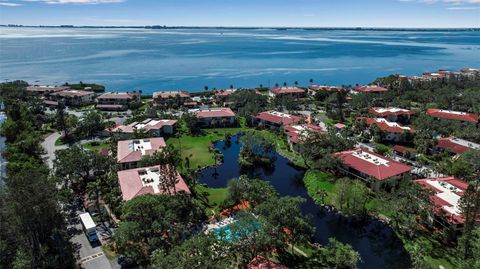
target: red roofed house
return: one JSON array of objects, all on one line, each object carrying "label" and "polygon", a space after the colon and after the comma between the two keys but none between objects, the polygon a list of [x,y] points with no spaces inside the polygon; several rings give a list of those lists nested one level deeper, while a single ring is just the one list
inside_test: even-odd
[{"label": "red roofed house", "polygon": [[92,103],[93,101],[94,96],[94,92],[89,91],[75,90],[62,90],[64,91],[60,91],[54,92],[49,94],[49,97],[50,101],[61,102],[62,102],[67,106],[80,106]]},{"label": "red roofed house", "polygon": [[312,124],[302,124],[298,125],[291,125],[285,126],[284,131],[285,132],[287,136],[287,140],[292,148],[293,149],[295,149],[295,145],[301,143],[307,138],[309,134],[314,133],[324,133],[326,130],[323,129],[319,126]]},{"label": "red roofed house", "polygon": [[228,96],[238,91],[236,90],[238,89],[221,89],[223,90],[219,90],[215,91],[215,98],[219,101],[225,102]]},{"label": "red roofed house", "polygon": [[357,118],[357,120],[361,120],[365,119],[368,126],[376,125],[378,128],[384,132],[384,135],[382,136],[382,140],[393,141],[400,141],[402,137],[401,138],[402,133],[406,132],[410,133],[414,133],[415,131],[412,127],[403,126],[395,122],[390,122],[383,118]]},{"label": "red roofed house", "polygon": [[463,68],[459,71],[461,71],[461,75],[469,79],[473,79],[477,77],[480,77],[480,69],[470,68]]},{"label": "red roofed house", "polygon": [[410,172],[413,168],[409,166],[386,157],[372,152],[360,149],[352,149],[354,150],[345,151],[336,153],[343,165],[344,166],[339,169],[349,175],[359,178],[368,182],[373,190],[377,190],[389,183],[395,184],[396,181],[404,179],[408,177]]},{"label": "red roofed house", "polygon": [[145,156],[150,156],[159,151],[166,146],[164,138],[160,137],[158,138],[138,139],[132,140],[128,140],[118,141],[117,146],[117,161],[120,166],[120,170],[131,169],[137,167],[139,161]]},{"label": "red roofed house", "polygon": [[161,91],[159,92],[154,92],[153,95],[153,99],[156,105],[161,106],[170,106],[175,105],[179,106],[191,100],[190,94],[188,92],[182,91]]},{"label": "red roofed house", "polygon": [[121,193],[122,191],[122,197],[124,201],[128,201],[138,196],[146,194],[168,194],[172,195],[180,192],[184,192],[190,194],[190,190],[183,179],[178,172],[175,171],[177,179],[174,188],[165,182],[165,173],[163,168],[168,169],[175,169],[157,166],[147,167],[125,170],[117,172]]},{"label": "red roofed house", "polygon": [[222,127],[231,126],[235,124],[235,113],[229,108],[208,108],[206,109],[198,109],[190,110],[189,112],[194,113],[199,120],[199,122],[202,127]]},{"label": "red roofed house", "polygon": [[456,111],[444,110],[433,108],[429,109],[428,109],[426,113],[430,116],[436,118],[452,120],[464,121],[465,122],[478,123],[479,119],[479,115],[472,113],[460,112]]},{"label": "red roofed house", "polygon": [[442,178],[430,178],[415,180],[415,182],[420,184],[434,193],[431,197],[431,201],[435,204],[434,213],[438,219],[437,221],[442,225],[446,224],[456,226],[463,223],[465,221],[460,212],[459,203],[461,198],[468,187],[468,183],[457,178],[453,177],[446,177]]},{"label": "red roofed house", "polygon": [[388,121],[395,122],[399,121],[399,117],[400,118],[404,120],[409,120],[411,115],[415,114],[415,112],[410,110],[400,108],[392,107],[385,108],[377,107],[371,107],[373,108],[369,108],[369,113],[374,115],[378,117],[386,118]]},{"label": "red roofed house", "polygon": [[308,94],[310,95],[314,95],[318,92],[323,91],[330,92],[335,91],[339,91],[343,89],[342,87],[332,86],[325,86],[315,85],[311,85],[309,86],[308,87]]},{"label": "red roofed house", "polygon": [[267,127],[273,129],[277,129],[285,125],[296,124],[302,121],[304,119],[301,117],[297,116],[275,111],[269,111],[265,112],[261,112],[255,117],[255,121],[258,126]]},{"label": "red roofed house", "polygon": [[262,256],[258,256],[254,258],[247,266],[248,269],[287,269],[289,268],[283,265],[279,264],[278,264]]},{"label": "red roofed house", "polygon": [[387,92],[388,90],[387,88],[381,87],[377,85],[369,85],[365,86],[356,86],[352,88],[353,93],[378,93]]},{"label": "red roofed house", "polygon": [[295,98],[301,98],[306,96],[306,91],[303,89],[296,87],[277,87],[271,89],[269,94],[271,97],[275,97],[283,95],[289,95]]},{"label": "red roofed house", "polygon": [[33,95],[46,95],[52,93],[67,90],[71,89],[67,86],[48,86],[34,85],[32,86],[28,86],[26,89],[27,92]]},{"label": "red roofed house", "polygon": [[472,149],[479,150],[480,150],[480,144],[479,144],[462,139],[452,136],[448,137],[438,139],[438,142],[436,146],[437,149],[444,150],[450,152],[454,154],[462,154],[467,151]]},{"label": "red roofed house", "polygon": [[128,109],[130,104],[136,101],[140,101],[140,94],[135,92],[130,93],[128,92],[113,92],[111,93],[105,93],[101,95],[96,98],[97,103],[96,108],[101,110],[110,111],[123,111]]},{"label": "red roofed house", "polygon": [[110,135],[116,135],[120,137],[125,138],[132,137],[135,131],[141,131],[155,137],[172,135],[176,132],[177,122],[176,120],[163,120],[151,119],[147,119],[141,122],[134,122],[128,125],[120,125],[113,128],[106,129],[106,132]]},{"label": "red roofed house", "polygon": [[417,151],[413,149],[408,148],[404,146],[398,145],[396,145],[392,148],[394,153],[403,157],[407,159],[414,160],[416,159]]}]

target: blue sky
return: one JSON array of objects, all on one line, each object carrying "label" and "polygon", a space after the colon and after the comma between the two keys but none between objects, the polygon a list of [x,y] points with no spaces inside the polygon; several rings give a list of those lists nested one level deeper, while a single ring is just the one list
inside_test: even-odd
[{"label": "blue sky", "polygon": [[78,25],[133,25],[232,26],[266,26],[359,27],[480,27],[480,0],[0,0],[0,24],[49,25],[69,24]]}]

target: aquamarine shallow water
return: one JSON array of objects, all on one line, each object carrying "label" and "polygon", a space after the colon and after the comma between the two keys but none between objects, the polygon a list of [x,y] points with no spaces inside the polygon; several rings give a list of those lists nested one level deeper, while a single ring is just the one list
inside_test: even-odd
[{"label": "aquamarine shallow water", "polygon": [[59,84],[65,82],[89,81],[106,85],[109,90],[127,91],[135,89],[150,93],[156,90],[179,89],[198,91],[207,85],[211,88],[242,87],[267,86],[285,82],[291,85],[296,81],[302,84],[308,84],[309,79],[314,79],[315,83],[338,85],[371,82],[377,77],[395,73],[412,75],[441,68],[455,70],[465,66],[476,67],[480,66],[480,32],[466,31],[363,31],[341,30],[307,30],[297,29],[281,31],[273,29],[244,30],[240,29],[166,29],[160,30],[138,29],[82,29],[48,28],[12,28],[0,27],[0,79],[5,80],[21,79],[40,84]]}]

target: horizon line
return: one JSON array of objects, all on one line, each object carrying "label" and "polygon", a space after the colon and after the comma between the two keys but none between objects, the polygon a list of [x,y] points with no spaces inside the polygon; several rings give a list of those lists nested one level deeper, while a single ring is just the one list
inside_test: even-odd
[{"label": "horizon line", "polygon": [[41,27],[45,27],[72,28],[83,28],[87,27],[92,28],[217,28],[232,29],[236,28],[255,29],[325,29],[403,29],[420,30],[424,29],[435,30],[467,30],[465,29],[474,30],[480,30],[480,26],[464,27],[416,27],[384,26],[223,26],[219,25],[215,26],[202,26],[180,25],[108,25],[78,25],[70,24],[48,25],[34,25],[12,24],[0,24],[0,27],[35,27],[39,28]]}]

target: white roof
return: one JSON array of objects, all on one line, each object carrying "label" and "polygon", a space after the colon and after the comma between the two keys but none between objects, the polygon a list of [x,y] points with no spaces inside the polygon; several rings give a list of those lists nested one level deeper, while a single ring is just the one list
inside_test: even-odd
[{"label": "white roof", "polygon": [[152,149],[151,143],[149,139],[140,139],[138,140],[133,140],[131,144],[129,144],[129,149],[132,151],[141,151],[142,155],[145,155],[145,152]]},{"label": "white roof", "polygon": [[375,107],[377,108],[373,108],[377,113],[392,112],[392,113],[399,112],[409,112],[409,110],[400,108],[392,107],[385,108]]},{"label": "white roof", "polygon": [[443,208],[446,211],[451,214],[460,215],[461,213],[459,206],[459,201],[461,196],[456,193],[461,193],[461,190],[449,183],[444,181],[432,180],[426,180],[426,183],[430,185],[439,190],[435,195],[451,205],[444,205]]},{"label": "white roof", "polygon": [[464,112],[455,111],[447,110],[439,110],[439,112],[444,113],[450,114],[461,115],[465,115],[468,113]]},{"label": "white roof", "polygon": [[395,122],[391,122],[387,120],[384,118],[375,118],[376,122],[380,123],[384,123],[388,125],[389,127],[393,127],[400,128],[406,130],[410,130],[411,128],[406,126],[402,126]]},{"label": "white roof", "polygon": [[368,162],[378,166],[382,165],[385,166],[389,167],[389,160],[381,158],[368,152],[362,151],[354,151],[353,153],[352,151],[352,156],[357,157],[355,158],[361,159]]},{"label": "white roof", "polygon": [[466,147],[473,149],[480,149],[480,144],[479,144],[472,142],[459,138],[453,138],[449,139],[450,142]]},{"label": "white roof", "polygon": [[152,187],[153,190],[155,194],[159,193],[161,192],[160,188],[160,184],[163,180],[163,176],[160,173],[160,171],[158,167],[150,167],[152,168],[143,169],[138,171],[141,182],[144,188],[145,187]]},{"label": "white roof", "polygon": [[289,114],[276,111],[269,111],[264,113],[267,113],[271,115],[277,116],[283,118],[290,118],[293,116]]},{"label": "white roof", "polygon": [[96,228],[96,226],[90,214],[87,212],[88,213],[83,213],[79,215],[80,218],[86,230],[87,229]]}]

